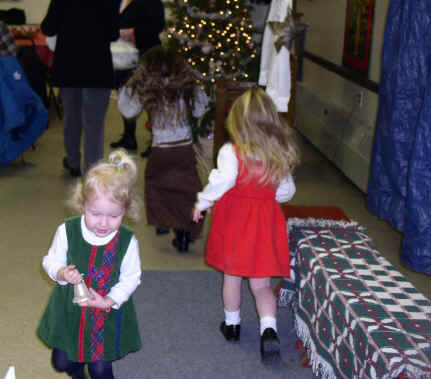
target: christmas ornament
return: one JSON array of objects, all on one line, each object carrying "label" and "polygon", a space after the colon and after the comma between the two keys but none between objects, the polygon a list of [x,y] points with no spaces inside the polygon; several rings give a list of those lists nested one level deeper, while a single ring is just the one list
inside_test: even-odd
[{"label": "christmas ornament", "polygon": [[304,32],[306,25],[299,21],[300,16],[293,15],[292,12],[288,12],[284,21],[280,22],[273,21],[269,21],[268,24],[272,31],[275,36],[274,43],[275,48],[278,53],[283,46],[287,48],[289,52],[293,53],[293,44],[294,40]]},{"label": "christmas ornament", "polygon": [[211,52],[211,45],[207,44],[203,46],[202,45],[201,51],[205,54],[207,54]]}]

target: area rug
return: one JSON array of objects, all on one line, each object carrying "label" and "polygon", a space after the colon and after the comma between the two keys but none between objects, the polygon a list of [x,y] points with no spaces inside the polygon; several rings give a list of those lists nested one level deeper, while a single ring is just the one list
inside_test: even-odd
[{"label": "area rug", "polygon": [[292,205],[283,205],[282,210],[284,214],[286,219],[293,218],[308,218],[338,220],[344,220],[348,221],[350,219],[348,217],[340,207],[334,206],[314,206]]},{"label": "area rug", "polygon": [[237,343],[228,343],[218,330],[220,322],[224,319],[221,298],[222,275],[214,271],[145,271],[140,285],[134,296],[143,345],[142,349],[114,363],[114,371],[116,379],[231,379],[254,378],[281,378],[310,379],[314,377],[311,370],[302,366],[299,361],[299,352],[295,351],[296,335],[294,328],[292,311],[286,307],[278,310],[278,325],[283,361],[283,365],[276,368],[270,368],[263,366],[260,360],[258,322],[254,303],[248,289],[248,282],[244,281],[242,290],[243,300],[241,311],[241,341]]},{"label": "area rug", "polygon": [[423,295],[377,251],[365,228],[354,222],[308,219],[289,219],[288,225],[291,254],[296,258],[296,294],[293,301],[295,312],[295,325],[299,336],[307,347],[314,373],[328,379],[345,378],[431,378],[431,302]]}]

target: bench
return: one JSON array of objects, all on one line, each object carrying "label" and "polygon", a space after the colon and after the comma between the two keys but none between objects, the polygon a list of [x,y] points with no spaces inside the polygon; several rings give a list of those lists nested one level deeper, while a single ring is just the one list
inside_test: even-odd
[{"label": "bench", "polygon": [[355,222],[312,219],[289,218],[288,223],[290,248],[292,256],[296,257],[295,272],[296,292],[293,303],[296,333],[306,347],[314,373],[328,379],[343,378],[431,378],[431,302],[423,295],[389,262],[376,250],[373,242],[364,228]]}]

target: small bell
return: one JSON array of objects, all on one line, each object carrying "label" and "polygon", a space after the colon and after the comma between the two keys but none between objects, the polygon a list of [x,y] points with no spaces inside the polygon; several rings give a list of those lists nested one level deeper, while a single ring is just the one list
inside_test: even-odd
[{"label": "small bell", "polygon": [[91,296],[87,287],[83,279],[81,282],[75,285],[74,286],[74,294],[73,303],[78,303],[92,299],[91,298]]}]

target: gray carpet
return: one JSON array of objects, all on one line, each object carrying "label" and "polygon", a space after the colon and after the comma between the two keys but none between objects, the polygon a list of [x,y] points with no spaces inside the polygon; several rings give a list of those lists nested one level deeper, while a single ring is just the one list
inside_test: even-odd
[{"label": "gray carpet", "polygon": [[243,303],[241,309],[241,341],[237,343],[227,342],[218,330],[219,325],[223,318],[223,309],[221,299],[222,275],[212,271],[144,271],[142,283],[134,295],[143,343],[143,348],[138,352],[131,354],[114,363],[114,372],[117,379],[140,379],[145,378],[158,379],[177,378],[198,379],[282,378],[308,379],[313,378],[311,369],[302,367],[299,363],[299,353],[293,349],[296,340],[291,313],[287,308],[280,308],[278,315],[278,326],[284,364],[278,368],[268,368],[262,365],[260,359],[258,322],[253,300],[248,289],[248,282],[244,280],[243,291]]}]

